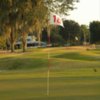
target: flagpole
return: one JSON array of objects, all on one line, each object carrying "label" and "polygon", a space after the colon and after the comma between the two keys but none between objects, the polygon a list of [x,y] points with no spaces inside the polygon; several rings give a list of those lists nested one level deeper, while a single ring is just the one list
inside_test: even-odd
[{"label": "flagpole", "polygon": [[[56,14],[51,13],[50,16],[49,22],[47,22],[48,24],[47,23],[48,28],[47,26],[48,36],[48,48],[50,46],[50,28],[51,30],[50,25],[59,25],[63,27],[63,22],[61,18],[59,18],[61,17]],[[48,65],[47,78],[47,96],[49,96],[50,92],[50,50],[48,49]]]},{"label": "flagpole", "polygon": [[47,79],[47,96],[49,96],[49,79],[50,75],[49,64],[49,53],[48,56],[48,66]]},{"label": "flagpole", "polygon": [[[47,78],[47,96],[49,96],[50,84],[49,85],[50,79],[50,50],[48,49],[48,65]],[[48,48],[50,46],[50,27],[49,25],[48,32]]]}]

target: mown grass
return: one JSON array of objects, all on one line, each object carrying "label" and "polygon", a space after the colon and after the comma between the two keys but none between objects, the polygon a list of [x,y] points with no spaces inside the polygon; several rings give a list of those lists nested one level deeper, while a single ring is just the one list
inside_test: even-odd
[{"label": "mown grass", "polygon": [[[84,50],[68,50],[60,48],[54,48],[48,49],[50,48],[46,49],[34,49],[28,50],[31,52],[22,53],[4,54],[0,54],[0,100],[100,100],[100,51],[93,50],[88,51]],[[50,92],[48,97],[47,95],[47,81],[48,61],[48,50],[50,53],[49,65],[50,69]]]},{"label": "mown grass", "polygon": [[[42,70],[42,71],[18,72],[12,72],[6,73],[8,72],[2,73],[0,75],[0,87],[1,85],[0,92],[0,98],[3,100],[56,100],[54,99],[61,100],[67,100],[65,99],[74,100],[81,100],[79,99],[86,100],[99,100],[100,98],[100,73],[98,72],[96,73],[92,71],[88,70],[85,72],[83,70],[74,70],[64,71],[64,73],[61,71],[51,71],[50,74],[50,92],[49,96],[46,95],[46,91],[47,87],[46,83],[47,79],[47,72]],[[83,74],[82,74],[83,72],[85,73]]]},{"label": "mown grass", "polygon": [[26,70],[30,69],[34,69],[40,67],[41,64],[41,68],[45,66],[47,66],[47,59],[33,58],[35,59],[29,58],[4,58],[0,60],[0,66],[1,64],[0,69],[3,70],[19,70],[23,69],[21,70],[25,69],[23,70],[27,69]]},{"label": "mown grass", "polygon": [[99,56],[85,55],[84,53],[84,55],[78,52],[70,52],[72,53],[69,52],[67,53],[66,53],[59,55],[58,55],[54,57],[60,58],[71,59],[75,60],[79,60],[92,61],[100,61],[100,57]]},{"label": "mown grass", "polygon": [[[73,50],[75,51],[71,50],[73,51],[70,50],[70,51],[63,48],[62,50],[61,48],[53,49],[51,47],[51,49],[33,49],[33,52],[31,48],[31,52],[21,53],[0,54],[0,70],[23,70],[27,69],[25,70],[31,69],[40,68],[48,66],[48,50],[49,50],[50,54],[50,60],[51,66],[56,67],[58,68],[62,66],[65,67],[71,67],[71,66],[73,67],[75,63],[76,68],[77,67],[86,66],[87,67],[92,67],[94,66],[99,67],[100,63],[99,64],[100,58],[99,53],[100,51],[89,51],[81,50],[83,51],[75,50],[77,51]],[[87,64],[85,66],[81,63]]]}]

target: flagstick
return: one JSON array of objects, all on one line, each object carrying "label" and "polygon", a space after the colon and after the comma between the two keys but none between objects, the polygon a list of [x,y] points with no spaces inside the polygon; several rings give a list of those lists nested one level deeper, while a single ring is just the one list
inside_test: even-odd
[{"label": "flagstick", "polygon": [[[47,24],[48,28],[47,26],[48,34],[48,45],[50,45],[50,24],[59,25],[63,27],[63,23],[61,18],[59,18],[61,17],[55,14],[50,14],[50,23]],[[50,80],[50,50],[48,50],[48,66],[47,79],[47,96],[49,96],[50,92],[50,82],[49,84]]]},{"label": "flagstick", "polygon": [[47,79],[47,96],[49,96],[49,83],[50,71],[50,52],[48,50],[48,66]]},{"label": "flagstick", "polygon": [[[49,96],[49,86],[50,84],[49,83],[50,79],[49,81],[50,75],[50,51],[48,51],[48,66],[47,79],[47,96]],[[50,44],[50,27],[48,30],[48,47]]]},{"label": "flagstick", "polygon": [[[47,75],[48,73],[47,78],[47,96],[49,96],[49,73],[50,75],[49,71],[50,72],[48,67],[48,71]],[[48,58],[48,60],[49,60],[49,59]]]}]

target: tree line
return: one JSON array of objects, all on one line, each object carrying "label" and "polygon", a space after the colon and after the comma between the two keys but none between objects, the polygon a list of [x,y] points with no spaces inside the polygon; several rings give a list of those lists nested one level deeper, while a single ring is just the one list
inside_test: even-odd
[{"label": "tree line", "polygon": [[[78,2],[78,0],[0,0],[0,40],[1,45],[0,46],[6,44],[10,44],[11,53],[12,52],[14,52],[15,48],[14,46],[16,41],[18,37],[20,37],[22,38],[22,42],[23,52],[27,51],[26,50],[26,36],[27,36],[29,32],[33,32],[35,31],[38,38],[38,41],[40,41],[40,36],[44,27],[48,27],[46,28],[49,29],[48,19],[49,15],[50,12],[54,12],[58,14],[67,15],[69,11],[74,9],[74,6],[73,6],[75,2]],[[1,43],[2,42],[3,40],[3,43]]]},{"label": "tree line", "polygon": [[51,29],[51,43],[55,46],[59,45],[63,45],[67,43],[74,45],[79,45],[86,42],[95,43],[99,43],[100,41],[100,22],[98,21],[94,21],[90,23],[89,27],[85,25],[81,25],[81,27],[77,22],[69,20],[70,21],[66,20],[64,22],[64,28],[63,28],[59,26],[50,26],[49,23],[49,16],[50,12],[53,12],[59,15],[59,14],[63,16],[64,15],[66,15],[66,17],[69,13],[69,11],[74,9],[74,5],[76,2],[80,2],[77,0],[0,0],[0,48],[5,48],[9,47],[6,45],[10,45],[11,52],[14,52],[15,50],[15,43],[18,38],[21,37],[22,41],[22,48],[24,53],[26,50],[27,45],[26,42],[26,38],[29,32],[35,34],[39,42],[40,40],[47,42],[47,36],[49,32],[50,27]]},{"label": "tree line", "polygon": [[[84,25],[80,25],[76,22],[72,20],[66,20],[62,23],[64,23],[64,28],[59,26],[53,27],[53,29],[51,31],[51,43],[55,46],[60,45],[58,46],[69,45],[80,45],[95,44],[100,44],[100,21],[93,21],[88,25],[90,26]],[[48,41],[47,38],[47,32],[45,28],[42,34],[42,40],[47,42]]]}]

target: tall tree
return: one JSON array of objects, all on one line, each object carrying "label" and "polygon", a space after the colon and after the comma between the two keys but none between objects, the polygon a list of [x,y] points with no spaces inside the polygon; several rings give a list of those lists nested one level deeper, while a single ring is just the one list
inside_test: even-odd
[{"label": "tall tree", "polygon": [[[74,9],[74,4],[77,2],[79,2],[79,0],[44,0],[46,5],[48,9],[48,17],[50,13],[51,12],[55,13],[61,16],[64,16],[69,14],[69,11]],[[49,27],[51,26],[48,24],[48,29],[51,29]]]},{"label": "tall tree", "polygon": [[37,35],[38,40],[39,42],[39,46],[40,44],[42,34],[43,28],[46,27],[47,11],[48,13],[47,7],[45,5],[43,0],[39,0],[39,2],[37,2],[37,6],[34,8],[36,9],[34,13],[36,23],[35,24],[35,28],[38,34]]},{"label": "tall tree", "polygon": [[[26,45],[26,39],[25,39],[28,32],[29,32],[30,28],[36,27],[36,30],[38,30],[38,34],[39,40],[40,42],[40,37],[42,29],[46,26],[49,27],[48,22],[48,12],[52,11],[53,12],[65,14],[67,14],[68,11],[73,9],[73,7],[74,3],[78,0],[1,0],[0,3],[0,23],[3,28],[6,26],[7,28],[8,26],[11,31],[10,32],[10,37],[11,51],[14,52],[14,44],[16,37],[15,33],[17,33],[17,31],[21,31],[19,32],[22,33],[23,49],[23,51],[25,51]],[[52,9],[53,7],[53,11]]]},{"label": "tall tree", "polygon": [[70,20],[65,20],[64,23],[64,28],[61,27],[60,29],[60,33],[66,42],[70,44],[75,44],[80,42],[80,27],[78,23],[74,21]]},{"label": "tall tree", "polygon": [[77,2],[79,2],[79,0],[44,0],[49,10],[49,11],[57,13],[57,14],[68,15],[68,11],[75,9],[74,8],[74,4]]},{"label": "tall tree", "polygon": [[44,4],[43,0],[29,0],[25,2],[21,2],[23,3],[20,8],[20,13],[22,17],[21,19],[20,28],[22,32],[21,31],[22,35],[23,49],[23,53],[26,49],[26,40],[27,32],[28,34],[31,29],[31,32],[34,28],[36,32],[37,30],[38,35],[37,33],[38,39],[40,42],[40,37],[43,25],[44,25],[44,21],[47,9],[46,8],[44,5]]},{"label": "tall tree", "polygon": [[[9,26],[11,30],[10,35],[11,47],[11,51],[14,52],[14,46],[15,38],[15,34],[19,29],[21,34],[22,33],[23,50],[24,52],[26,48],[26,39],[25,39],[27,34],[25,33],[28,33],[29,29],[31,26],[31,25],[35,24],[32,22],[36,20],[34,20],[37,16],[35,15],[36,13],[34,15],[35,10],[37,10],[36,7],[36,6],[40,6],[37,4],[41,3],[39,2],[43,0],[20,0],[22,1],[18,0],[1,0],[0,7],[0,11],[1,15],[2,15],[0,19],[1,19],[0,22],[2,26],[6,25],[7,27]],[[40,13],[38,11],[37,11],[37,13]],[[38,19],[39,21],[39,18]]]},{"label": "tall tree", "polygon": [[100,21],[94,21],[90,23],[89,27],[90,31],[91,43],[100,43]]},{"label": "tall tree", "polygon": [[16,21],[18,17],[18,10],[17,6],[18,4],[18,0],[1,0],[0,5],[0,10],[1,16],[0,20],[1,18],[0,24],[4,27],[9,27],[10,31],[11,29],[10,34],[10,40],[11,52],[14,52],[14,44],[15,40],[16,26]]},{"label": "tall tree", "polygon": [[87,25],[81,25],[81,32],[80,36],[81,34],[81,39],[84,43],[89,42],[90,42],[90,34],[89,29]]},{"label": "tall tree", "polygon": [[[2,38],[3,35],[3,39],[0,39],[6,41],[5,39],[10,36],[10,34],[5,34],[5,33],[9,33],[9,32],[7,32],[6,28],[7,29],[7,27],[9,26],[9,16],[8,16],[9,14],[8,12],[7,9],[9,9],[9,6],[8,6],[8,0],[2,0],[0,1],[0,34],[1,34],[1,38]],[[6,36],[6,38],[5,37]],[[7,36],[6,35],[7,35]],[[8,35],[9,35],[9,36]],[[6,43],[6,42],[5,42]],[[4,44],[4,43],[3,44]]]}]

